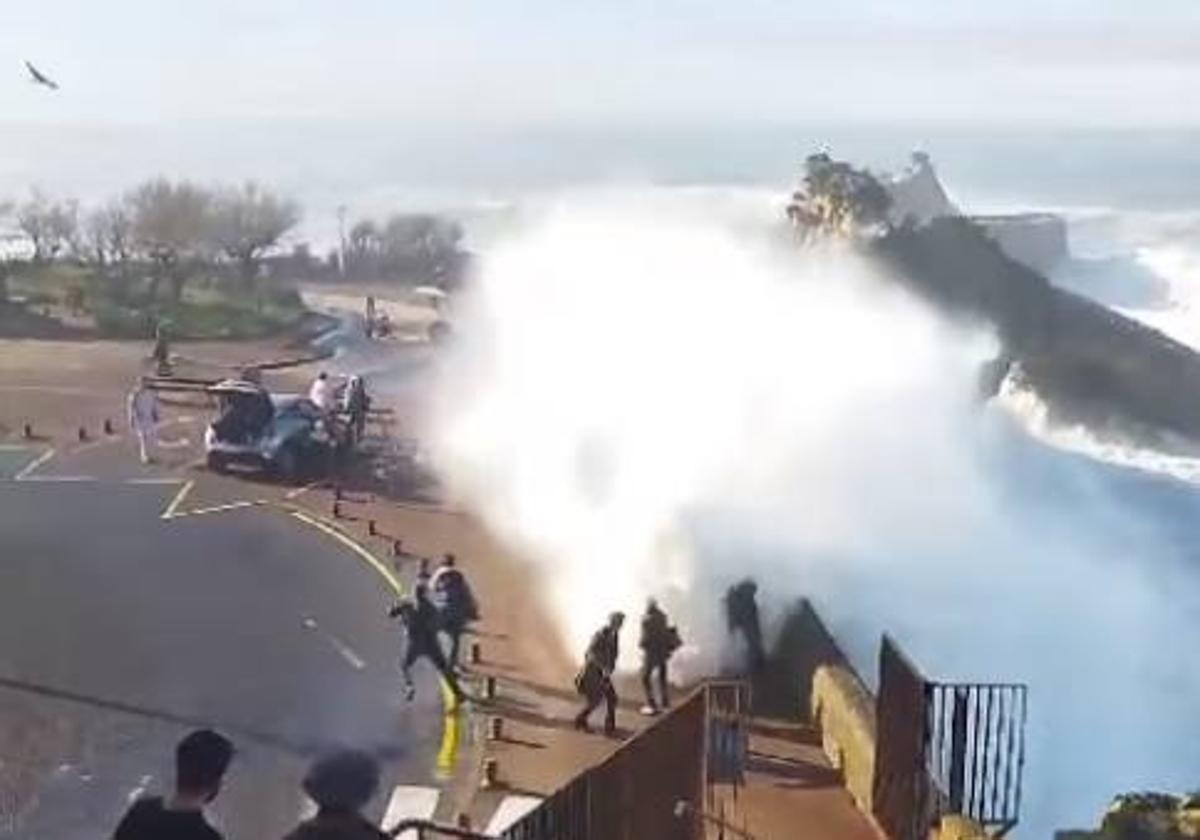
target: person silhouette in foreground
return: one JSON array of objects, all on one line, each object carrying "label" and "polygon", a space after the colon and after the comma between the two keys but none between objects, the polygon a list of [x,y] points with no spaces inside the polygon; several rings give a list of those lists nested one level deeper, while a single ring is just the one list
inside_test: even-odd
[{"label": "person silhouette in foreground", "polygon": [[154,797],[139,799],[129,808],[113,834],[113,840],[221,840],[223,836],[205,821],[204,809],[220,792],[223,778],[233,756],[233,746],[228,739],[211,730],[197,730],[186,736],[176,747],[176,776],[174,793],[170,798]]},{"label": "person silhouette in foreground", "polygon": [[[642,651],[641,679],[647,701],[641,712],[653,716],[670,707],[668,676],[668,660],[681,645],[681,639],[677,628],[670,624],[664,611],[660,608],[655,599],[650,598],[642,619],[639,645]],[[655,677],[657,677],[658,693],[657,699],[654,690]]]},{"label": "person silhouette in foreground", "polygon": [[614,612],[609,617],[608,622],[593,635],[585,656],[585,661],[575,680],[576,689],[585,699],[585,705],[574,721],[577,730],[590,731],[588,720],[592,712],[604,701],[606,706],[604,731],[607,736],[615,735],[615,719],[618,700],[612,679],[619,652],[619,633],[624,621],[624,613]]},{"label": "person silhouette in foreground", "polygon": [[741,633],[746,643],[751,671],[754,675],[761,675],[766,669],[766,657],[756,596],[757,586],[754,580],[747,578],[730,587],[725,596],[725,605],[728,627],[731,634]]},{"label": "person silhouette in foreground", "polygon": [[339,750],[317,760],[306,774],[302,784],[304,790],[317,806],[317,815],[302,823],[283,840],[382,840],[388,836],[361,815],[362,810],[373,797],[379,785],[380,769],[375,759],[366,753],[355,750]]},{"label": "person silhouette in foreground", "polygon": [[428,578],[423,576],[414,588],[413,595],[402,600],[389,611],[389,617],[400,619],[405,628],[407,639],[405,653],[401,663],[401,669],[405,683],[406,699],[411,700],[415,698],[415,686],[411,674],[411,668],[420,658],[426,658],[437,670],[455,697],[456,702],[463,702],[465,695],[453,671],[448,664],[438,639],[439,615],[428,594]]}]

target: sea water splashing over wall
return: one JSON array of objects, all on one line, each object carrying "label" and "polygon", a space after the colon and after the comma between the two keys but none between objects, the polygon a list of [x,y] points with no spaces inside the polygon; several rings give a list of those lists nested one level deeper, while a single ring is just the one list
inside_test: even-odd
[{"label": "sea water splashing over wall", "polygon": [[[780,227],[775,198],[688,190],[610,190],[569,194],[528,214],[519,227],[484,251],[477,289],[461,308],[458,344],[445,363],[434,427],[436,454],[449,481],[497,530],[532,556],[565,641],[574,653],[610,609],[638,612],[646,595],[660,595],[692,644],[682,665],[692,672],[717,665],[724,635],[718,603],[723,587],[745,575],[757,576],[769,615],[800,594],[814,595],[865,670],[879,631],[896,631],[931,674],[942,678],[1023,680],[1031,683],[1031,745],[1025,831],[1045,835],[1055,827],[1092,824],[1112,793],[1142,786],[1187,787],[1200,763],[1188,711],[1200,698],[1200,677],[1184,668],[1200,615],[1188,549],[1197,535],[1174,526],[1199,512],[1194,497],[1156,480],[1041,447],[975,400],[977,364],[995,351],[989,337],[947,324],[848,252],[799,250]],[[627,665],[636,654],[632,631],[625,633]]]}]

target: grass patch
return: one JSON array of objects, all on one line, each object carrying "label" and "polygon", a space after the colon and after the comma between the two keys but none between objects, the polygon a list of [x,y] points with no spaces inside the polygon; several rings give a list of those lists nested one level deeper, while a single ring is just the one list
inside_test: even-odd
[{"label": "grass patch", "polygon": [[[10,278],[8,295],[31,314],[48,306],[55,310],[53,315],[69,321],[74,329],[87,329],[102,338],[147,340],[152,337],[157,323],[165,323],[171,340],[250,340],[278,335],[296,326],[309,314],[298,292],[288,285],[266,280],[252,289],[218,278],[197,278],[185,287],[182,301],[164,300],[163,288],[155,301],[148,300],[149,281],[143,277],[121,283],[77,267],[57,265],[34,268]],[[83,308],[81,312],[68,305],[73,291]]]}]

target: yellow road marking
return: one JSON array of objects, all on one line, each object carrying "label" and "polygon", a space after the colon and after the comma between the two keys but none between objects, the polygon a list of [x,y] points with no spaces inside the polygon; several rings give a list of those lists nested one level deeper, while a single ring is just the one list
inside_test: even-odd
[{"label": "yellow road marking", "polygon": [[[436,774],[443,779],[450,776],[455,765],[460,744],[460,733],[461,725],[459,713],[461,707],[446,681],[439,678],[439,683],[444,712],[443,719],[443,736],[436,762]],[[336,527],[294,506],[275,504],[278,508],[289,511],[293,517],[324,532],[351,550],[367,563],[378,573],[397,596],[403,596],[403,586],[390,568],[359,543]]]},{"label": "yellow road marking", "polygon": [[187,480],[172,499],[168,506],[161,515],[162,520],[168,520],[174,517],[179,506],[191,491],[194,485],[194,480]]},{"label": "yellow road marking", "polygon": [[28,476],[47,462],[54,456],[56,451],[53,448],[49,448],[31,461],[21,470],[14,476],[14,480],[20,481],[27,478]]}]

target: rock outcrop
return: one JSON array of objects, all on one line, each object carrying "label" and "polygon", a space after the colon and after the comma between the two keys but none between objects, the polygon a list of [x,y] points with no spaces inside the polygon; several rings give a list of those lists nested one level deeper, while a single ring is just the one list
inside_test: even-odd
[{"label": "rock outcrop", "polygon": [[[1051,285],[1043,275],[1012,259],[977,225],[966,218],[940,218],[922,227],[896,228],[867,245],[904,284],[941,309],[992,325],[1000,338],[1006,360],[1017,366],[1020,377],[1049,404],[1056,420],[1086,423],[1096,430],[1109,430],[1167,450],[1178,447],[1183,437],[1200,444],[1200,355],[1157,331],[1084,298]],[[993,370],[989,380],[998,381]]]},{"label": "rock outcrop", "polygon": [[[967,217],[983,229],[1007,256],[1037,271],[1049,271],[1070,257],[1066,222],[1062,217],[1049,213],[1020,213],[1016,214],[972,215]],[[909,167],[898,175],[885,179],[883,183],[892,198],[889,216],[893,226],[924,226],[936,220],[964,215],[950,198],[940,181],[929,156],[921,152],[914,152]]]}]

